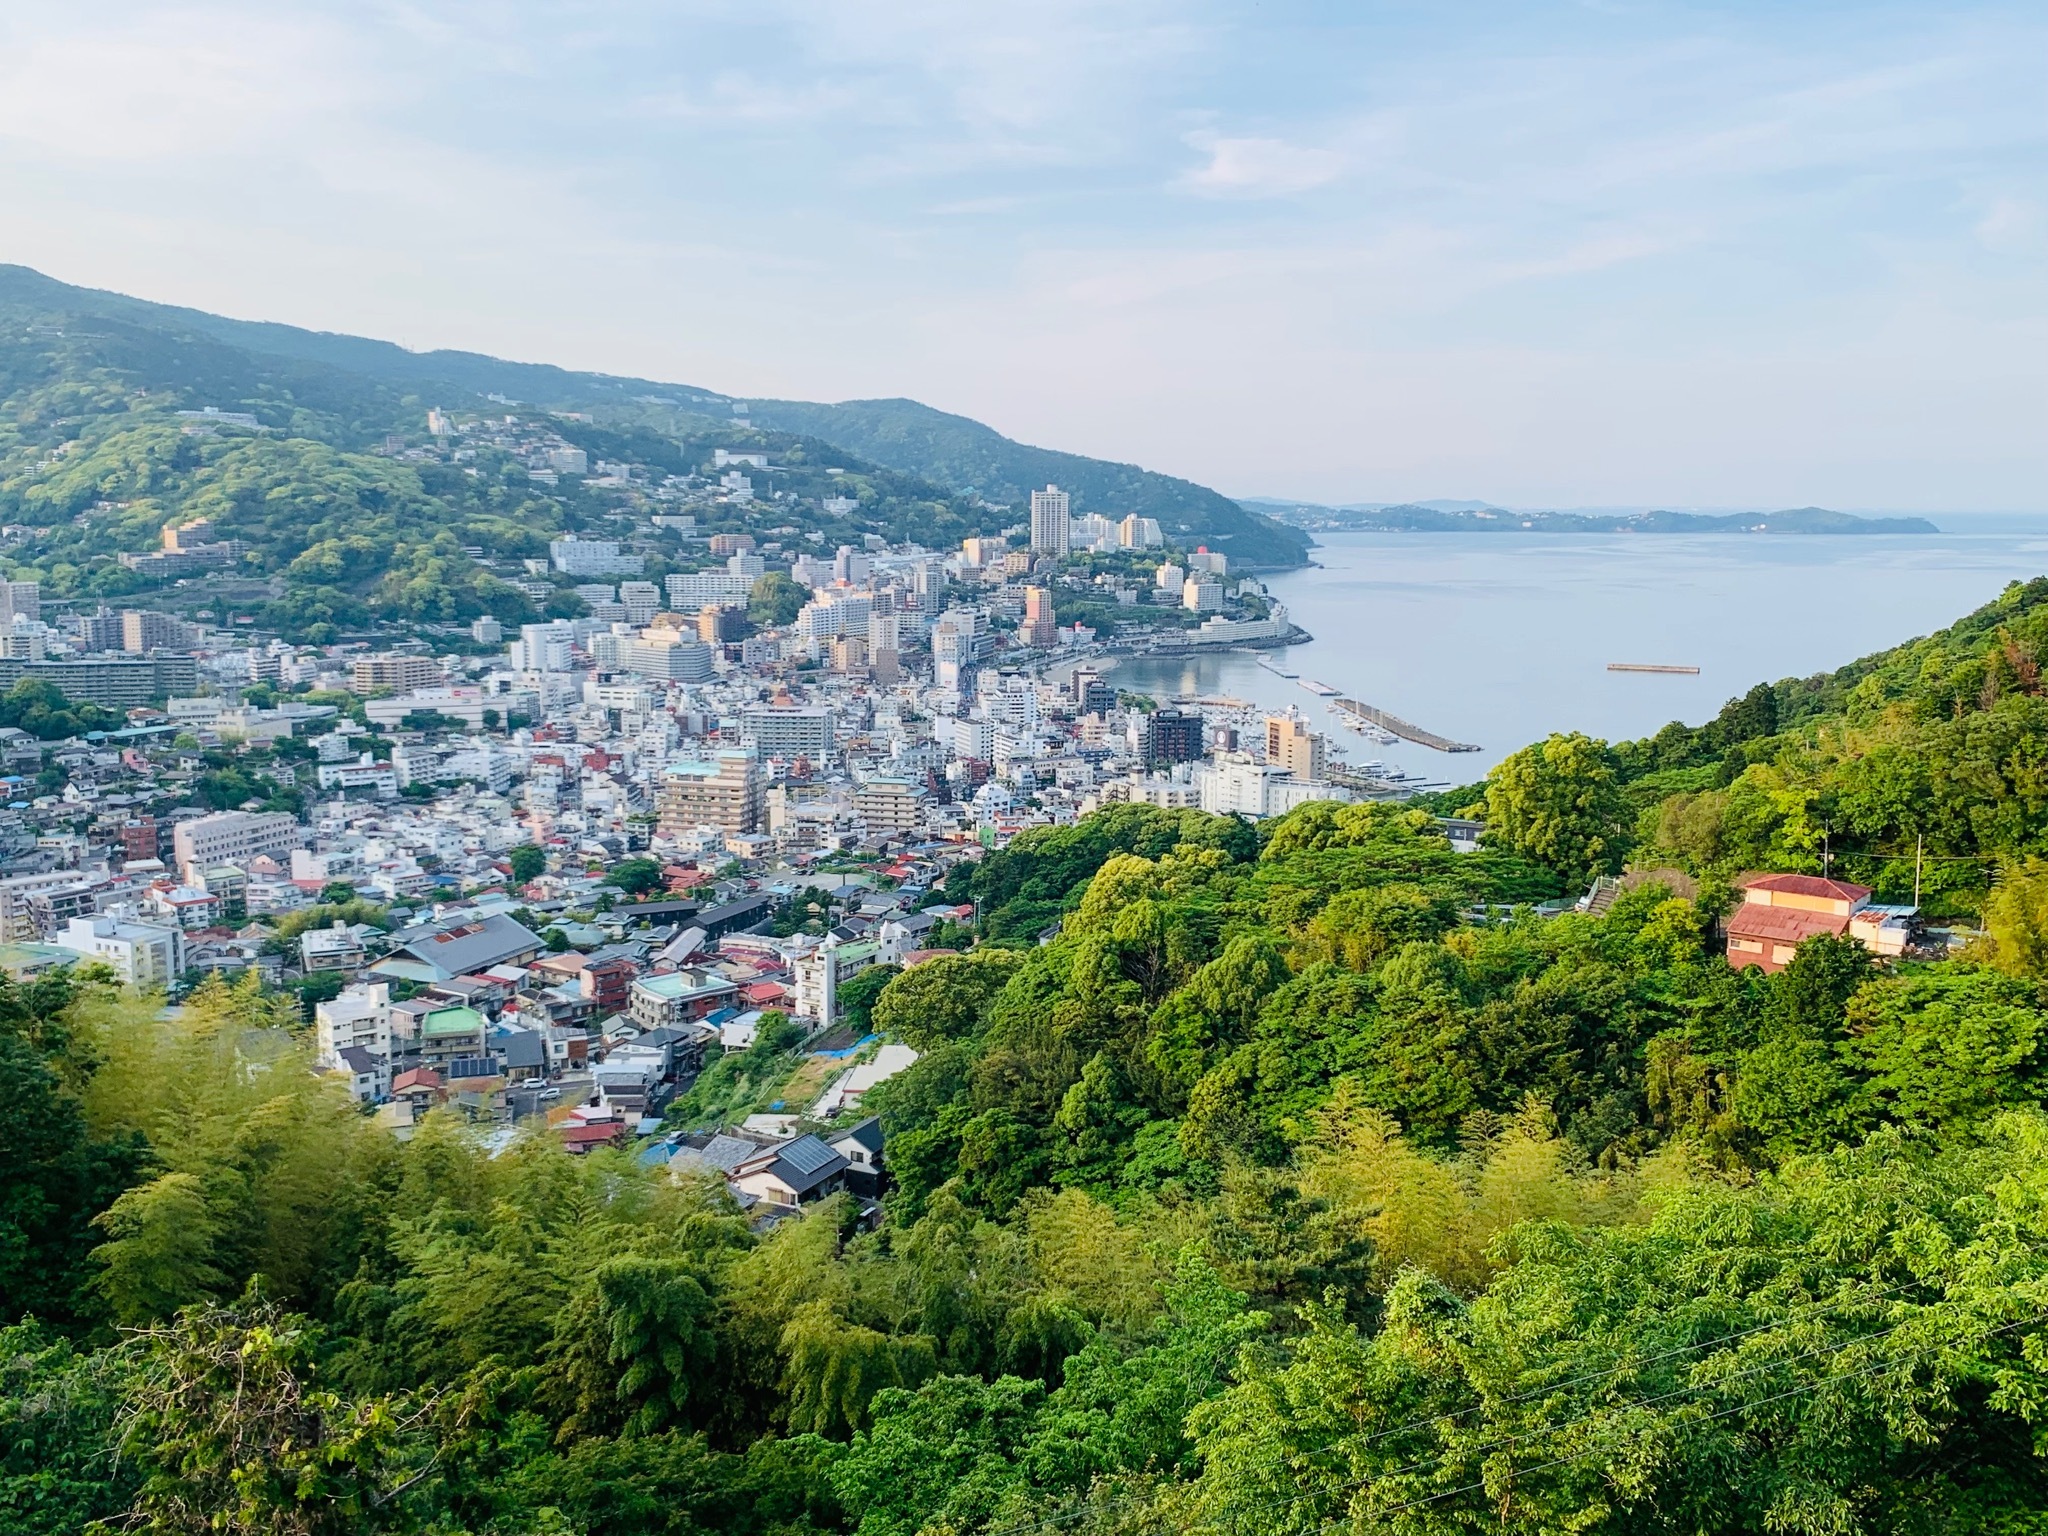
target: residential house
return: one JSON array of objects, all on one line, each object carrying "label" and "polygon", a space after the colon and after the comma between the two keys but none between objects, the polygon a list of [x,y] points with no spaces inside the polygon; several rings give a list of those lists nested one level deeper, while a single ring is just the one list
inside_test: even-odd
[{"label": "residential house", "polygon": [[1741,882],[1743,901],[1723,920],[1728,964],[1738,969],[1754,965],[1771,974],[1786,967],[1806,940],[1821,935],[1855,938],[1876,953],[1897,956],[1908,944],[1917,914],[1912,908],[1870,906],[1871,889],[1840,880],[1804,874],[1765,874]]},{"label": "residential house", "polygon": [[838,1192],[844,1187],[848,1159],[814,1135],[808,1134],[764,1148],[732,1171],[728,1180],[737,1192],[773,1208],[792,1211]]},{"label": "residential house", "polygon": [[865,1198],[872,1198],[880,1194],[883,1174],[884,1137],[878,1116],[870,1116],[842,1129],[833,1131],[826,1138],[828,1146],[847,1160],[846,1183],[850,1191]]},{"label": "residential house", "polygon": [[357,1046],[348,1046],[338,1052],[331,1070],[348,1078],[350,1096],[360,1103],[375,1103],[390,1096],[390,1069],[387,1057]]},{"label": "residential house", "polygon": [[366,957],[364,941],[360,932],[345,922],[338,920],[328,927],[305,930],[300,936],[301,960],[302,968],[309,973],[324,971],[351,971],[361,967]]},{"label": "residential house", "polygon": [[392,1044],[391,1005],[388,986],[380,982],[347,987],[338,997],[315,1006],[316,1061],[324,1070],[334,1070],[346,1051],[363,1050],[388,1063]]},{"label": "residential house", "polygon": [[433,1009],[418,1018],[415,1046],[420,1059],[430,1067],[444,1067],[458,1058],[485,1055],[489,1024],[482,1014],[466,1006],[452,1005]]}]

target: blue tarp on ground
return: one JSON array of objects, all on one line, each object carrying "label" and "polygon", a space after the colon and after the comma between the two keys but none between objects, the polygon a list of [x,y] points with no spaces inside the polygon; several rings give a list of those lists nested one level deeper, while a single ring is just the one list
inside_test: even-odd
[{"label": "blue tarp on ground", "polygon": [[842,1059],[857,1052],[880,1037],[874,1034],[869,1034],[850,1046],[839,1050],[813,1052],[814,1055],[832,1059]]}]

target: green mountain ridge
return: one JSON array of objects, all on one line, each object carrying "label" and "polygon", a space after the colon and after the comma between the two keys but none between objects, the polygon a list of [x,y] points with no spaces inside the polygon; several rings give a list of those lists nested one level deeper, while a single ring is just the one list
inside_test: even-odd
[{"label": "green mountain ridge", "polygon": [[1030,490],[1054,483],[1071,494],[1076,512],[1132,513],[1158,519],[1169,538],[1189,536],[1215,541],[1223,552],[1252,566],[1300,564],[1310,543],[1301,534],[1203,486],[1129,465],[1016,443],[976,421],[902,398],[821,404],[768,399],[749,403],[755,421],[836,442],[871,460],[1011,503],[1024,501]]},{"label": "green mountain ridge", "polygon": [[[13,577],[41,581],[46,599],[90,604],[154,592],[159,602],[248,616],[295,639],[326,641],[380,623],[459,625],[485,612],[512,623],[581,605],[559,589],[544,602],[520,589],[524,560],[545,555],[547,538],[571,531],[622,539],[644,556],[651,577],[701,564],[708,555],[670,530],[653,529],[628,492],[595,489],[578,476],[551,487],[517,453],[486,445],[464,462],[408,452],[425,440],[425,405],[417,394],[326,362],[246,349],[124,302],[103,313],[51,307],[53,284],[37,279],[0,288],[0,520],[13,530],[0,547]],[[656,426],[627,410],[584,421],[504,408],[451,386],[438,400],[456,411],[509,416],[530,432],[645,468],[651,478],[710,469],[716,447],[766,449],[777,459],[779,485],[804,501],[708,508],[701,532],[751,530],[766,506],[801,518],[821,548],[874,533],[946,544],[1008,520],[966,497],[809,439],[666,412]],[[158,547],[162,528],[194,517],[212,520],[218,537],[246,546],[237,562],[208,581],[174,590],[131,560]],[[226,413],[218,422],[179,415],[211,407]]]},{"label": "green mountain ridge", "polygon": [[[1245,565],[1283,566],[1303,564],[1311,542],[1305,534],[1253,513],[1205,487],[1149,470],[1018,444],[979,423],[906,400],[850,402],[837,406],[788,401],[763,402],[754,425],[827,441],[882,468],[1020,507],[1029,490],[1055,480],[1074,494],[1076,510],[1119,517],[1132,512],[1159,519],[1170,534],[1211,541]],[[510,361],[464,351],[413,352],[394,343],[267,322],[241,320],[67,284],[19,265],[0,265],[0,313],[89,315],[201,337],[247,352],[330,368],[441,406],[455,404],[451,390],[486,400],[497,397],[550,411],[590,411],[606,420],[657,429],[697,415],[699,430],[734,427],[734,396],[694,386]]]}]

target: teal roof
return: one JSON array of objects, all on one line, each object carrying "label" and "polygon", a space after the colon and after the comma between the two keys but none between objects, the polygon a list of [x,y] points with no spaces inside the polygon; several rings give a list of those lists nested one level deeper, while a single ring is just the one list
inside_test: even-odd
[{"label": "teal roof", "polygon": [[484,1029],[486,1022],[481,1014],[469,1007],[457,1005],[426,1014],[421,1021],[422,1036],[435,1036],[476,1033]]},{"label": "teal roof", "polygon": [[733,985],[721,977],[706,977],[694,980],[685,972],[671,972],[644,976],[637,979],[634,985],[663,1000],[672,1000]]}]

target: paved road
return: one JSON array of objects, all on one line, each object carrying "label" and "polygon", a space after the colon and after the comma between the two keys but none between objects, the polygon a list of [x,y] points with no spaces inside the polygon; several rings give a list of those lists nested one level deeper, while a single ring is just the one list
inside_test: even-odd
[{"label": "paved road", "polygon": [[566,1075],[551,1085],[560,1089],[559,1097],[544,1099],[540,1097],[549,1084],[520,1084],[508,1087],[507,1096],[515,1120],[543,1114],[550,1109],[577,1103],[589,1096],[592,1080],[588,1072]]}]

